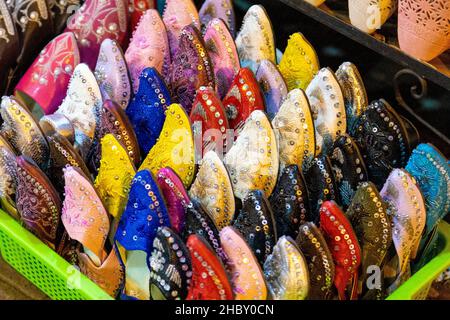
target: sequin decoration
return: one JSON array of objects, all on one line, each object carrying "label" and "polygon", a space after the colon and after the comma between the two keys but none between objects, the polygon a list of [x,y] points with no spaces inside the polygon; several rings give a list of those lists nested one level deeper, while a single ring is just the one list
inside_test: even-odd
[{"label": "sequin decoration", "polygon": [[282,236],[278,241],[271,255],[269,255],[264,264],[264,272],[268,285],[270,291],[275,300],[303,300],[307,297],[309,289],[309,272],[306,260],[291,237]]},{"label": "sequin decoration", "polygon": [[208,214],[213,220],[219,231],[224,227],[230,224],[233,219],[235,208],[235,203],[232,185],[226,169],[219,157],[213,150],[206,153],[201,162],[199,170],[195,179],[189,191],[190,197],[199,199],[200,203],[205,209]]},{"label": "sequin decoration", "polygon": [[241,132],[233,147],[229,150],[224,159],[224,162],[229,172],[235,196],[242,200],[250,190],[259,189],[264,191],[267,198],[271,194],[275,186],[278,174],[279,164],[277,142],[273,130],[267,117],[262,111],[256,110],[250,116],[243,127]]},{"label": "sequin decoration", "polygon": [[236,27],[235,14],[233,6],[233,2],[230,0],[205,0],[202,5],[199,11],[199,15],[202,26],[207,26],[213,19],[221,20],[225,23],[233,39],[236,32]]},{"label": "sequin decoration", "polygon": [[48,167],[49,151],[49,147],[44,135],[38,124],[34,120],[33,116],[26,107],[21,104],[14,96],[2,96],[0,113],[3,121],[1,128],[1,133],[11,144],[13,148],[21,154],[30,158],[42,169],[44,170]]},{"label": "sequin decoration", "polygon": [[306,169],[310,166],[315,154],[315,138],[313,118],[310,109],[308,99],[305,94],[301,89],[293,89],[287,96],[278,112],[272,121],[273,128],[278,141],[280,157],[280,165],[282,168],[289,165],[297,165],[301,168]]},{"label": "sequin decoration", "polygon": [[150,268],[150,290],[152,300],[181,300],[186,298],[189,285],[191,281],[192,271],[191,259],[187,248],[181,238],[173,231],[167,227],[159,228],[153,241],[153,249],[148,261]]},{"label": "sequin decoration", "polygon": [[272,251],[277,241],[277,231],[275,223],[275,219],[270,204],[262,191],[258,190],[254,190],[249,192],[243,200],[242,208],[237,215],[233,223],[233,227],[243,236],[249,246],[253,251],[259,263],[262,266],[269,255]]},{"label": "sequin decoration", "polygon": [[166,119],[159,138],[157,142],[150,151],[143,163],[141,165],[140,170],[145,169],[150,169],[155,175],[159,169],[167,166],[173,169],[175,173],[179,176],[186,188],[190,186],[194,177],[195,169],[195,158],[193,134],[188,116],[180,104],[172,104],[167,110],[166,115]]},{"label": "sequin decoration", "polygon": [[248,10],[245,15],[240,29],[236,37],[236,44],[242,67],[248,67],[255,73],[260,62],[265,59],[275,63],[276,59],[275,52],[275,44],[273,31],[270,19],[266,11],[262,5],[253,5]]},{"label": "sequin decoration", "polygon": [[292,90],[298,88],[305,90],[316,74],[319,69],[319,61],[316,53],[313,47],[303,35],[299,32],[298,32],[291,35],[290,37],[282,58],[278,67],[286,82],[289,90]]},{"label": "sequin decoration", "polygon": [[220,237],[223,249],[229,258],[228,267],[230,271],[233,288],[235,296],[235,300],[266,300],[268,295],[268,290],[265,281],[263,273],[256,258],[244,239],[241,234],[232,227],[228,226],[221,230]]}]

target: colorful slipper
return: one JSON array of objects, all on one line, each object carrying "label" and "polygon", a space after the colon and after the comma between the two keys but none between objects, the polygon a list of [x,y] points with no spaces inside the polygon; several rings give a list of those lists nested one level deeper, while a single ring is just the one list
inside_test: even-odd
[{"label": "colorful slipper", "polygon": [[200,30],[201,26],[198,12],[192,0],[166,0],[163,15],[163,20],[167,30],[170,48],[170,53],[171,57],[175,56],[178,50],[179,44],[179,40],[182,33],[182,29],[187,26],[191,25]]},{"label": "colorful slipper", "polygon": [[268,296],[268,291],[263,272],[255,256],[240,233],[232,227],[228,226],[221,230],[220,235],[222,246],[229,259],[227,264],[231,275],[231,281],[235,295],[235,300],[266,300]]},{"label": "colorful slipper", "polygon": [[137,139],[131,123],[123,109],[116,103],[110,100],[106,100],[100,110],[98,122],[93,143],[88,155],[88,164],[93,172],[98,172],[102,155],[101,150],[101,139],[108,134],[113,134],[117,140],[121,143],[126,150],[128,156],[133,162],[135,166],[140,165],[140,151]]},{"label": "colorful slipper", "polygon": [[304,174],[305,181],[309,192],[309,196],[311,212],[310,216],[313,218],[309,221],[313,221],[318,226],[320,221],[319,210],[323,202],[328,200],[333,200],[340,203],[339,192],[332,169],[331,163],[329,158],[325,156],[322,156],[314,159],[311,166]]},{"label": "colorful slipper", "polygon": [[283,102],[286,98],[288,94],[287,86],[281,74],[276,65],[272,62],[268,60],[262,60],[259,66],[255,75],[265,100],[265,109],[267,113],[270,120],[272,120],[278,112]]},{"label": "colorful slipper", "polygon": [[230,32],[232,39],[235,37],[236,30],[235,11],[234,13],[233,2],[230,0],[205,0],[202,5],[199,11],[199,15],[202,26],[207,26],[213,19],[219,21],[219,19],[225,23]]},{"label": "colorful slipper", "polygon": [[224,162],[229,172],[235,196],[240,199],[243,200],[249,191],[257,189],[264,190],[266,197],[270,196],[275,186],[278,174],[279,164],[277,143],[274,132],[266,115],[262,111],[256,110],[250,116],[245,123],[240,134],[235,143],[228,152],[224,158]]},{"label": "colorful slipper", "polygon": [[269,290],[272,296],[276,300],[303,300],[308,296],[309,286],[309,272],[307,263],[302,253],[295,243],[290,237],[282,236],[278,241],[273,250],[272,254],[269,255],[264,264],[264,272]]},{"label": "colorful slipper", "polygon": [[[348,296],[352,300],[357,298],[358,271],[361,261],[361,250],[355,233],[351,224],[339,206],[333,201],[325,201],[322,205],[320,211],[320,227],[333,256],[335,267],[335,273],[334,284],[338,292],[340,300],[346,300]],[[352,290],[346,295],[348,285],[352,283]]]},{"label": "colorful slipper", "polygon": [[142,71],[139,80],[139,89],[131,101],[126,111],[126,113],[132,125],[143,156],[147,155],[150,150],[155,144],[161,132],[165,118],[165,112],[171,103],[171,98],[165,83],[161,76],[155,68],[147,68]]},{"label": "colorful slipper", "polygon": [[309,269],[310,281],[310,287],[308,295],[308,300],[321,300],[330,299],[332,287],[334,283],[335,273],[335,267],[331,253],[325,240],[321,232],[313,222],[308,222],[300,227],[300,232],[296,239],[297,246],[300,248],[306,260]]},{"label": "colorful slipper", "polygon": [[130,16],[130,24],[129,31],[132,32],[135,30],[138,25],[140,21],[142,16],[150,9],[156,9],[157,4],[156,6],[155,0],[129,0],[128,3],[128,9]]},{"label": "colorful slipper", "polygon": [[102,156],[98,173],[94,184],[99,196],[103,203],[107,212],[112,215],[114,219],[118,221],[126,206],[130,189],[131,182],[136,172],[132,161],[129,157],[124,147],[113,134],[106,134],[101,140],[101,152]]},{"label": "colorful slipper", "polygon": [[421,191],[415,180],[406,170],[400,169],[394,169],[389,176],[380,193],[384,201],[388,203],[393,226],[393,233],[392,235],[395,248],[397,253],[398,265],[395,276],[395,282],[389,287],[389,291],[393,291],[405,281],[409,273],[409,265],[410,259],[415,258],[426,222],[426,216],[425,201]]},{"label": "colorful slipper", "polygon": [[80,57],[76,39],[73,33],[69,32],[65,32],[58,36],[48,43],[22,77],[15,88],[15,95],[25,102],[29,105],[37,104],[40,108],[39,113],[52,114],[62,102],[65,96],[73,70],[80,62]]},{"label": "colorful slipper", "polygon": [[188,291],[188,287],[190,283],[192,275],[192,270],[191,259],[187,248],[181,238],[173,231],[167,227],[160,227],[157,232],[153,242],[153,249],[150,257],[148,257],[148,262],[150,269],[150,292],[152,300],[183,300],[187,297]]},{"label": "colorful slipper", "polygon": [[15,196],[17,183],[17,171],[15,161],[16,155],[11,145],[0,134],[0,199],[1,207],[11,215],[15,218],[19,219],[20,218],[16,208],[15,200]]},{"label": "colorful slipper", "polygon": [[290,165],[282,169],[276,186],[272,194],[269,199],[271,205],[275,216],[278,237],[284,235],[296,238],[298,234],[300,225],[312,220],[308,191],[302,172],[297,165]]},{"label": "colorful slipper", "polygon": [[122,292],[123,298],[128,298],[146,300],[150,300],[150,291],[149,287],[150,275],[150,271],[147,265],[147,259],[151,254],[153,243],[159,227],[170,227],[170,221],[162,194],[151,172],[147,170],[142,170],[137,173],[132,182],[127,205],[125,210],[121,217],[117,230],[114,241],[118,248],[120,253],[119,258],[122,264],[125,268],[125,285]]},{"label": "colorful slipper", "polygon": [[188,114],[190,113],[196,92],[201,86],[208,86],[215,89],[214,70],[206,48],[206,46],[200,33],[196,27],[192,25],[188,25],[182,29],[178,44],[179,49],[173,57],[168,76],[166,82],[168,83],[173,99],[182,105]]},{"label": "colorful slipper", "polygon": [[75,35],[79,45],[81,62],[86,63],[93,71],[99,53],[101,44],[105,38],[117,41],[123,47],[128,31],[128,0],[87,0],[70,18],[67,22],[67,26],[65,31],[72,31]]},{"label": "colorful slipper", "polygon": [[208,244],[205,239],[198,235],[190,235],[187,240],[187,246],[191,256],[192,264],[192,277],[187,298],[187,300],[233,300],[233,292],[231,284],[224,266],[213,250]]},{"label": "colorful slipper", "polygon": [[70,144],[74,146],[75,140],[75,130],[71,122],[68,118],[61,114],[53,113],[55,114],[45,115],[39,120],[39,125],[46,136],[52,135],[55,132],[67,139]]},{"label": "colorful slipper", "polygon": [[384,295],[384,284],[381,278],[381,287],[377,288],[369,288],[366,286],[368,277],[373,273],[372,267],[377,267],[382,269],[385,262],[388,250],[392,242],[392,233],[391,222],[387,213],[388,207],[377,190],[376,186],[371,182],[365,182],[360,184],[346,213],[346,214],[352,225],[360,245],[362,254],[361,265],[361,274],[359,287],[362,292],[363,298],[374,299],[382,299]]},{"label": "colorful slipper", "polygon": [[350,62],[345,62],[341,64],[336,72],[337,79],[341,87],[344,98],[345,107],[346,111],[347,125],[350,131],[353,127],[357,117],[359,117],[367,108],[369,104],[365,87],[361,76],[356,66]]},{"label": "colorful slipper", "polygon": [[251,113],[256,110],[264,111],[264,100],[257,81],[252,71],[247,68],[241,68],[233,81],[228,92],[223,100],[223,104],[225,108],[231,129],[240,130]]},{"label": "colorful slipper", "polygon": [[303,35],[299,32],[298,32],[291,35],[288,41],[288,44],[281,59],[279,66],[278,66],[281,73],[286,81],[289,91],[298,88],[305,90],[319,70],[319,61],[316,53],[313,47]]},{"label": "colorful slipper", "polygon": [[76,66],[70,81],[66,96],[56,112],[65,116],[72,122],[75,130],[75,140],[79,147],[81,155],[85,159],[93,141],[98,115],[102,102],[101,92],[94,75],[86,64],[81,63]]},{"label": "colorful slipper", "polygon": [[270,19],[266,11],[262,5],[253,5],[248,10],[245,15],[240,29],[236,37],[236,44],[242,67],[248,67],[255,73],[262,60],[268,60],[274,63],[276,62],[274,33]]},{"label": "colorful slipper", "polygon": [[272,251],[278,239],[274,216],[269,202],[261,190],[255,190],[249,192],[243,200],[242,208],[236,216],[232,226],[241,234],[255,254],[255,256],[260,264],[262,266]]},{"label": "colorful slipper", "polygon": [[219,231],[224,227],[230,224],[233,219],[235,208],[235,202],[232,185],[227,170],[217,154],[213,151],[209,151],[205,155],[202,160],[196,177],[189,191],[190,197],[198,199],[200,203],[205,209],[207,213],[213,220]]},{"label": "colorful slipper", "polygon": [[135,95],[140,85],[140,78],[144,69],[149,68],[154,68],[157,72],[162,74],[164,71],[164,64],[170,64],[169,45],[165,26],[157,10],[151,9],[145,12],[140,19],[139,23],[133,32],[133,36],[125,53],[126,62],[129,69],[132,84]]},{"label": "colorful slipper", "polygon": [[43,171],[30,160],[23,156],[16,157],[17,181],[16,196],[15,200],[20,218],[26,228],[51,248],[55,249],[61,235],[60,223],[61,205],[61,201],[59,195]]},{"label": "colorful slipper", "polygon": [[94,73],[100,88],[102,94],[103,100],[110,100],[114,101],[124,109],[126,109],[130,100],[131,88],[126,62],[121,48],[116,41],[110,39],[106,39],[102,42]]},{"label": "colorful slipper", "polygon": [[0,0],[0,30],[2,30],[2,35],[0,38],[0,64],[2,67],[0,71],[0,93],[3,95],[8,84],[8,78],[13,68],[16,63],[16,59],[19,55],[21,50],[20,45],[19,31],[18,30],[8,7],[8,2],[5,0]]},{"label": "colorful slipper", "polygon": [[308,99],[302,89],[295,89],[290,91],[272,122],[278,142],[280,157],[280,168],[290,165],[297,165],[301,168],[305,169],[310,166],[315,154],[315,133],[313,119],[310,109]]},{"label": "colorful slipper", "polygon": [[64,170],[65,186],[65,198],[63,204],[61,219],[70,238],[76,240],[82,244],[85,252],[94,265],[100,267],[106,258],[105,245],[110,228],[110,224],[109,217],[94,187],[90,181],[79,168],[69,166]]},{"label": "colorful slipper", "polygon": [[178,176],[171,168],[167,167],[168,168],[163,168],[158,171],[156,176],[158,184],[163,194],[165,200],[172,229],[179,234],[181,234],[184,228],[185,224],[186,212],[185,207],[191,202],[182,182]]},{"label": "colorful slipper", "polygon": [[370,34],[381,28],[384,23],[394,14],[397,9],[397,0],[349,0],[348,4],[349,10],[349,17],[352,25],[364,32]]},{"label": "colorful slipper", "polygon": [[368,173],[362,156],[356,144],[350,136],[345,134],[337,138],[334,144],[329,157],[336,184],[338,188],[342,204],[345,210],[349,206],[356,190],[360,182],[368,181]]},{"label": "colorful slipper", "polygon": [[173,104],[166,110],[166,119],[159,138],[157,142],[150,151],[138,170],[148,169],[155,174],[163,167],[169,167],[173,169],[175,173],[179,176],[183,183],[185,188],[189,187],[193,180],[195,171],[195,154],[193,134],[189,118],[180,104]]},{"label": "colorful slipper", "polygon": [[194,135],[196,138],[200,136],[203,149],[201,150],[202,154],[212,149],[221,156],[224,154],[224,150],[225,144],[229,127],[228,121],[225,110],[220,100],[217,96],[214,90],[210,87],[200,87],[197,91],[190,115],[190,118],[193,124]]},{"label": "colorful slipper", "polygon": [[324,154],[329,153],[336,138],[347,131],[346,113],[343,94],[339,83],[334,73],[328,68],[322,68],[319,72],[313,79],[306,89],[306,93],[308,97],[313,115],[315,128],[316,150],[316,156],[323,152]]},{"label": "colorful slipper", "polygon": [[49,151],[49,146],[42,131],[27,108],[20,103],[14,96],[2,96],[0,113],[3,121],[1,128],[1,133],[11,144],[14,149],[21,154],[30,158],[44,171],[48,167]]},{"label": "colorful slipper", "polygon": [[183,239],[186,241],[189,236],[193,234],[196,234],[204,238],[214,250],[219,258],[224,262],[226,262],[227,258],[221,246],[219,232],[214,222],[210,217],[197,199],[192,199],[190,203],[185,207],[186,213],[186,222],[182,234]]},{"label": "colorful slipper", "polygon": [[233,37],[225,24],[221,19],[213,18],[207,25],[204,35],[204,39],[207,51],[214,67],[214,73],[216,81],[216,90],[220,98],[223,98],[231,86],[234,77],[240,68],[240,63]]}]

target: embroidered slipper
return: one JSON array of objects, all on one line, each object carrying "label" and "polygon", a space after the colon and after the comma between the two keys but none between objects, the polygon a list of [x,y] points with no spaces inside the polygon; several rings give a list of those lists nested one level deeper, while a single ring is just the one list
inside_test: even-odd
[{"label": "embroidered slipper", "polygon": [[241,63],[242,67],[247,67],[256,73],[257,68],[262,60],[268,60],[274,63],[276,62],[275,44],[273,28],[269,17],[266,11],[262,5],[253,5],[248,10],[245,15],[240,29],[236,37],[236,45]]},{"label": "embroidered slipper", "polygon": [[103,100],[110,100],[114,101],[124,109],[126,109],[130,100],[131,88],[126,62],[121,48],[116,41],[109,39],[105,39],[100,46],[100,50],[94,73],[101,91]]},{"label": "embroidered slipper", "polygon": [[388,207],[377,190],[376,186],[371,182],[365,182],[360,184],[346,213],[346,214],[352,225],[360,245],[362,254],[361,261],[361,274],[359,287],[363,298],[368,299],[382,299],[385,293],[383,279],[381,279],[381,289],[376,288],[372,289],[366,287],[367,279],[371,273],[370,268],[378,267],[382,270],[388,250],[392,242],[392,231],[391,222],[387,212]]},{"label": "embroidered slipper", "polygon": [[20,46],[19,30],[18,30],[11,14],[8,7],[8,3],[4,0],[0,0],[0,29],[3,30],[2,35],[0,39],[0,64],[2,67],[0,71],[0,93],[3,95],[8,84],[8,78],[12,71],[12,69],[16,63],[16,59],[19,55],[21,49]]},{"label": "embroidered slipper", "polygon": [[283,102],[288,95],[288,91],[287,86],[279,70],[275,64],[269,60],[262,60],[257,70],[255,75],[265,100],[265,109],[267,113],[270,120],[272,120],[278,112]]},{"label": "embroidered slipper", "polygon": [[316,156],[323,152],[325,154],[330,151],[335,140],[339,136],[347,131],[346,113],[343,94],[338,81],[334,73],[328,68],[322,68],[319,72],[313,79],[306,89],[306,93],[310,103],[314,121],[315,128],[316,150]]},{"label": "embroidered slipper", "polygon": [[75,142],[75,130],[70,120],[62,114],[58,114],[54,113],[55,114],[45,115],[39,120],[39,124],[45,136],[49,136],[56,132],[57,133],[62,136],[73,146]]},{"label": "embroidered slipper", "polygon": [[185,188],[189,187],[193,180],[195,171],[195,153],[193,133],[191,127],[190,120],[181,105],[177,104],[172,104],[167,110],[166,115],[166,119],[159,138],[157,142],[153,147],[141,165],[139,170],[148,169],[155,174],[163,167],[169,167],[173,169],[175,173],[179,176],[183,183]]},{"label": "embroidered slipper", "polygon": [[303,35],[299,32],[298,32],[291,35],[284,53],[278,66],[282,75],[286,81],[289,91],[298,88],[305,90],[319,70],[320,67],[318,57],[313,47]]},{"label": "embroidered slipper", "polygon": [[185,208],[191,201],[186,190],[182,182],[176,173],[171,168],[167,167],[159,170],[156,175],[157,181],[165,200],[172,229],[180,235],[183,231],[185,224],[186,212]]},{"label": "embroidered slipper", "polygon": [[310,281],[310,287],[308,295],[308,300],[321,300],[330,299],[331,295],[331,290],[334,283],[335,273],[335,267],[331,253],[325,240],[321,232],[313,222],[307,222],[300,227],[299,234],[296,239],[297,244],[305,258],[309,269]]},{"label": "embroidered slipper", "polygon": [[273,249],[278,239],[274,216],[269,202],[261,190],[255,190],[249,192],[243,200],[242,208],[236,216],[232,226],[241,234],[255,254],[256,258],[260,264],[262,266]]},{"label": "embroidered slipper", "polygon": [[118,222],[126,206],[130,189],[131,182],[136,172],[136,170],[124,147],[113,134],[106,134],[101,141],[102,156],[99,171],[94,184],[99,196],[103,203],[107,212]]},{"label": "embroidered slipper", "polygon": [[257,81],[252,71],[247,68],[241,68],[238,73],[234,78],[229,90],[223,100],[223,104],[225,108],[231,129],[240,130],[251,113],[256,110],[264,111],[264,100]]},{"label": "embroidered slipper", "polygon": [[[325,201],[322,205],[320,211],[320,227],[323,233],[325,239],[331,251],[335,266],[335,273],[334,284],[338,292],[340,300],[346,300],[347,297],[353,300],[357,298],[358,271],[361,261],[361,249],[359,245],[358,240],[350,222],[341,209],[334,201]],[[349,285],[353,289],[346,293]]]},{"label": "embroidered slipper", "polygon": [[233,219],[235,208],[235,202],[232,185],[227,170],[217,154],[213,151],[209,151],[205,155],[202,160],[196,177],[189,191],[190,197],[198,199],[200,203],[205,209],[207,213],[213,220],[219,231],[224,227],[230,224]]},{"label": "embroidered slipper", "polygon": [[310,204],[312,221],[318,226],[320,222],[319,210],[323,202],[333,200],[339,203],[340,201],[338,188],[333,173],[331,163],[329,158],[325,156],[322,156],[313,160],[312,165],[304,174],[306,185],[308,189]]},{"label": "embroidered slipper", "polygon": [[177,53],[179,46],[179,40],[182,33],[182,29],[190,24],[200,31],[200,27],[201,28],[199,15],[195,5],[192,0],[165,0],[165,6],[163,12],[163,20],[167,30],[169,42],[170,52],[171,57],[174,57]]},{"label": "embroidered slipper", "polygon": [[40,239],[51,248],[55,249],[60,238],[61,234],[60,224],[61,202],[59,195],[43,171],[31,160],[19,155],[16,159],[17,181],[16,196],[15,200],[20,218],[26,228]]},{"label": "embroidered slipper", "polygon": [[52,114],[62,102],[65,96],[73,70],[80,62],[80,57],[75,35],[71,32],[65,32],[56,37],[45,46],[20,80],[15,88],[15,94],[20,100],[25,101],[28,106],[35,111],[34,104],[38,105],[37,113]]},{"label": "embroidered slipper", "polygon": [[[216,81],[216,90],[220,98],[223,98],[229,89],[236,74],[240,68],[240,63],[233,37],[225,24],[225,22],[220,19],[214,18],[207,25],[204,34],[204,39],[206,48],[214,68],[214,73]],[[207,1],[203,4],[206,5]]]},{"label": "embroidered slipper", "polygon": [[67,22],[67,26],[65,31],[70,31],[74,33],[77,39],[79,45],[81,62],[86,63],[93,71],[99,53],[101,44],[104,39],[109,39],[117,41],[122,46],[125,44],[125,40],[128,33],[128,4],[127,0],[87,0],[70,18]]},{"label": "embroidered slipper", "polygon": [[388,291],[393,291],[407,279],[410,259],[415,257],[422,235],[426,221],[426,215],[425,202],[421,192],[414,178],[406,171],[402,169],[394,169],[389,176],[380,193],[384,201],[388,203],[393,226],[393,241],[397,254],[394,259],[398,259],[398,267],[395,271],[395,280],[390,286]]},{"label": "embroidered slipper", "polygon": [[102,104],[102,98],[99,86],[94,75],[86,64],[82,63],[76,66],[71,78],[67,91],[66,96],[56,112],[65,116],[71,121],[75,130],[75,140],[79,147],[81,155],[85,159],[93,141],[95,130],[97,123],[98,114]]},{"label": "embroidered slipper", "polygon": [[282,169],[275,189],[269,199],[271,205],[273,209],[278,236],[286,235],[293,238],[297,237],[299,230],[299,226],[307,222],[312,220],[308,191],[302,172],[297,165],[290,165]]},{"label": "embroidered slipper", "polygon": [[307,263],[302,253],[291,237],[281,236],[273,249],[273,253],[269,255],[264,264],[264,272],[268,287],[274,300],[303,300],[308,296],[309,286],[309,272]]},{"label": "embroidered slipper", "polygon": [[79,168],[70,166],[64,169],[65,187],[65,198],[63,204],[61,219],[70,238],[76,240],[82,244],[85,252],[94,265],[101,266],[106,258],[105,244],[110,228],[110,224],[109,217],[92,183]]},{"label": "embroidered slipper", "polygon": [[28,109],[24,106],[13,96],[3,96],[1,102],[0,114],[3,121],[1,128],[1,133],[5,139],[9,141],[13,148],[19,153],[32,159],[41,169],[46,170],[48,165],[49,153],[49,146],[41,129]]},{"label": "embroidered slipper", "polygon": [[196,234],[204,238],[214,250],[219,258],[226,264],[227,259],[226,255],[223,250],[221,246],[219,232],[214,222],[200,203],[197,199],[192,199],[190,203],[185,206],[186,216],[186,222],[182,234],[183,239],[186,241],[191,234]]},{"label": "embroidered slipper", "polygon": [[117,140],[122,144],[126,151],[128,156],[133,162],[135,166],[140,165],[140,152],[137,138],[129,119],[122,108],[116,103],[110,100],[106,100],[103,104],[102,108],[100,109],[99,116],[93,143],[88,155],[88,164],[93,172],[98,172],[100,165],[100,161],[102,157],[101,146],[101,140],[105,135],[110,134],[114,135]]},{"label": "embroidered slipper", "polygon": [[350,204],[354,194],[360,182],[368,181],[368,173],[362,156],[356,144],[350,136],[345,134],[337,138],[334,144],[329,157],[333,173],[340,196],[341,201],[344,209],[346,209]]},{"label": "embroidered slipper", "polygon": [[394,14],[397,9],[397,0],[349,0],[348,4],[349,8],[349,17],[352,25],[364,32],[370,34],[381,28],[384,23]]},{"label": "embroidered slipper", "polygon": [[220,237],[223,249],[229,258],[228,262],[228,266],[231,276],[231,282],[233,287],[233,291],[235,295],[235,300],[266,300],[268,296],[268,291],[263,272],[255,256],[240,233],[230,225],[221,230]]},{"label": "embroidered slipper", "polygon": [[341,64],[336,72],[336,76],[342,90],[346,111],[347,125],[350,131],[351,131],[357,118],[366,110],[369,104],[365,87],[361,76],[356,66],[350,62],[345,62]]},{"label": "embroidered slipper", "polygon": [[200,33],[196,27],[192,25],[188,25],[182,29],[178,44],[179,49],[173,57],[168,76],[166,78],[166,82],[168,83],[173,99],[182,105],[189,115],[191,111],[196,92],[202,86],[208,86],[215,89],[214,70],[206,48],[206,46]]},{"label": "embroidered slipper", "polygon": [[188,237],[187,242],[187,247],[190,253],[192,261],[192,278],[189,286],[189,290],[187,300],[233,300],[233,292],[231,284],[224,266],[213,250],[209,245],[205,239],[198,235],[193,234]]},{"label": "embroidered slipper", "polygon": [[156,5],[155,0],[129,0],[128,3],[128,9],[130,16],[130,26],[129,31],[132,32],[135,30],[138,25],[140,21],[142,16],[150,9],[156,9],[157,3]]},{"label": "embroidered slipper", "polygon": [[[374,182],[377,188],[381,188],[393,168],[400,168],[405,166],[413,148],[418,138],[412,125],[400,117],[390,105],[385,100],[381,99],[370,104],[368,108],[357,120],[352,135],[362,154],[368,171],[370,181]],[[405,126],[412,128],[408,131]]]},{"label": "embroidered slipper", "polygon": [[230,175],[231,180],[235,196],[242,201],[250,190],[260,189],[265,192],[266,197],[270,196],[275,186],[278,174],[279,164],[277,143],[274,132],[266,115],[261,110],[255,110],[246,121],[235,143],[228,152],[224,159],[224,163]]},{"label": "embroidered slipper", "polygon": [[150,300],[150,295],[149,283],[150,279],[150,271],[147,265],[147,259],[151,254],[153,243],[159,227],[170,227],[170,222],[166,206],[161,192],[152,173],[147,170],[142,170],[137,173],[132,182],[130,190],[128,202],[125,210],[121,217],[117,230],[114,241],[119,250],[119,258],[125,269],[125,284],[122,290],[122,298],[130,299]]},{"label": "embroidered slipper", "polygon": [[61,196],[63,196],[64,186],[64,168],[71,166],[80,168],[86,177],[92,177],[85,163],[78,152],[77,152],[73,146],[65,137],[54,131],[48,131],[46,136],[50,150],[50,161],[48,171],[48,175],[55,187],[59,192]]},{"label": "embroidered slipper", "polygon": [[49,1],[48,5],[51,12],[53,23],[55,34],[61,34],[66,26],[66,24],[68,19],[74,12],[76,10],[81,6],[81,0],[67,0],[65,1]]},{"label": "embroidered slipper", "polygon": [[125,59],[129,70],[134,93],[136,94],[140,85],[140,78],[144,69],[152,67],[159,73],[164,74],[164,64],[170,64],[169,45],[166,28],[157,10],[151,9],[145,12],[140,19],[139,23],[133,32],[133,36],[125,53]]},{"label": "embroidered slipper", "polygon": [[307,96],[301,89],[295,89],[290,91],[272,122],[278,142],[280,157],[280,168],[291,165],[296,165],[304,169],[310,166],[315,154],[315,132],[313,120]]},{"label": "embroidered slipper", "polygon": [[15,162],[16,155],[11,145],[0,134],[0,203],[2,208],[12,216],[18,220],[20,219],[19,213],[17,211],[15,201],[15,197],[17,182],[17,170]]},{"label": "embroidered slipper", "polygon": [[[141,152],[145,156],[155,144],[161,132],[165,118],[165,112],[171,103],[171,98],[165,83],[161,76],[155,68],[147,68],[142,71],[139,80],[139,89],[131,101],[126,111],[126,113],[131,123],[137,138]],[[135,158],[139,164],[138,157]]]},{"label": "embroidered slipper", "polygon": [[225,110],[220,100],[212,88],[208,87],[200,87],[197,91],[190,115],[190,118],[193,124],[194,136],[197,137],[201,136],[201,142],[203,147],[202,154],[207,152],[207,150],[214,149],[221,157],[224,153],[224,149],[229,127],[228,121]]},{"label": "embroidered slipper", "polygon": [[223,21],[226,25],[230,32],[232,39],[235,37],[236,31],[236,27],[235,14],[232,0],[207,0],[203,2],[203,3],[199,11],[199,15],[202,26],[207,26],[212,20]]},{"label": "embroidered slipper", "polygon": [[192,275],[192,270],[191,259],[187,248],[181,238],[173,231],[167,227],[160,227],[157,232],[153,242],[153,249],[150,257],[148,257],[148,262],[150,269],[150,291],[152,300],[184,300],[188,293],[188,287],[190,283]]}]

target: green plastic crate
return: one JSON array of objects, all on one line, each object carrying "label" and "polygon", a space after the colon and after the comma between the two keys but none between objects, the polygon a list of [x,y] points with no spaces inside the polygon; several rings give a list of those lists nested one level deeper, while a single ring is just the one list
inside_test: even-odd
[{"label": "green plastic crate", "polygon": [[[101,289],[28,231],[6,213],[0,210],[0,252],[5,261],[45,293],[52,299],[71,300],[87,299],[92,300],[109,300],[113,299]],[[391,300],[425,299],[432,282],[439,274],[450,266],[450,225],[443,221],[439,227],[440,239],[443,243],[444,248],[439,255],[434,258],[387,298]]]},{"label": "green plastic crate", "polygon": [[36,237],[24,228],[16,221],[6,213],[0,210],[0,252],[4,260],[52,299],[65,300],[111,300],[112,298],[89,279],[66,261]]}]

